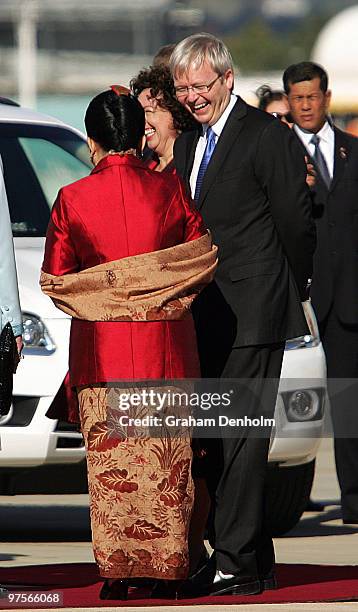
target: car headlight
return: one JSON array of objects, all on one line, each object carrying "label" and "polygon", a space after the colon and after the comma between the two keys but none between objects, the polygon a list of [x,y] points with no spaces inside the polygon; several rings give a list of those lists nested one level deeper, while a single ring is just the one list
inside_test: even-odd
[{"label": "car headlight", "polygon": [[286,341],[285,350],[291,350],[305,348],[310,348],[318,345],[320,342],[319,332],[317,323],[310,301],[307,301],[302,304],[308,327],[309,327],[310,333],[303,336],[300,336]]},{"label": "car headlight", "polygon": [[48,355],[52,353],[56,350],[56,346],[53,341],[46,327],[41,318],[34,314],[23,312],[22,317],[24,330],[23,334],[24,350],[23,349],[24,354]]}]

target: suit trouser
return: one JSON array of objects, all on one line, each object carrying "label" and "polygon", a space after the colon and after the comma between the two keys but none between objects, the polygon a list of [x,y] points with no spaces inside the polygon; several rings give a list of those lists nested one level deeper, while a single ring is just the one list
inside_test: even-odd
[{"label": "suit trouser", "polygon": [[[220,439],[208,440],[209,445],[207,479],[213,505],[210,533],[210,542],[216,553],[217,568],[227,573],[255,576],[269,572],[274,564],[274,552],[272,540],[265,519],[265,497],[264,493],[271,426],[256,432],[257,438],[252,427],[242,427],[235,432],[235,437],[227,437],[223,430]],[[231,352],[222,373],[222,378],[239,379],[251,379],[248,390],[244,384],[238,399],[227,416],[237,418],[246,416],[257,417],[264,412],[265,416],[273,418],[284,348],[284,342],[279,344],[234,348]]]},{"label": "suit trouser", "polygon": [[[344,520],[354,519],[358,521],[358,325],[346,325],[340,322],[333,307],[327,317],[320,324],[320,332],[327,362],[328,388],[330,399],[332,421],[335,440],[334,439],[336,469],[341,491],[342,516]],[[338,378],[352,379],[351,384],[339,385]],[[352,380],[356,378],[356,385]]]}]

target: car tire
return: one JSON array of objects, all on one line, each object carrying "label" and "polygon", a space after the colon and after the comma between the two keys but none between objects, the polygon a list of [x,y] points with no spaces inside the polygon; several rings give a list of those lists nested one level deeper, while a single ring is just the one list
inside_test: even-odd
[{"label": "car tire", "polygon": [[309,500],[314,476],[315,466],[315,460],[308,463],[296,466],[286,467],[275,466],[268,470],[266,507],[267,519],[272,536],[281,536],[294,527],[298,522],[306,507]]}]

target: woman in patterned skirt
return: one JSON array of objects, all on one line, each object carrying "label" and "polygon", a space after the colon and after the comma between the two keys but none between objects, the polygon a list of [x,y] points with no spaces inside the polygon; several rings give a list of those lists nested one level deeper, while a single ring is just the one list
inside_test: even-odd
[{"label": "woman in patterned skirt", "polygon": [[171,390],[163,381],[198,377],[199,371],[196,342],[190,306],[199,289],[211,280],[215,266],[215,253],[198,212],[192,206],[178,177],[153,172],[140,159],[144,127],[144,113],[138,101],[122,88],[96,95],[87,109],[85,121],[94,168],[89,176],[61,189],[53,208],[47,235],[41,282],[43,289],[61,309],[72,315],[70,343],[70,385],[77,390],[81,425],[86,445],[94,554],[100,573],[106,580],[101,592],[101,598],[125,598],[130,578],[144,577],[173,581],[184,579],[188,572],[188,554],[187,535],[193,500],[189,430],[180,437],[165,435],[158,422],[140,420],[158,414],[158,406],[148,401],[150,391],[167,397],[162,416],[166,413]]}]

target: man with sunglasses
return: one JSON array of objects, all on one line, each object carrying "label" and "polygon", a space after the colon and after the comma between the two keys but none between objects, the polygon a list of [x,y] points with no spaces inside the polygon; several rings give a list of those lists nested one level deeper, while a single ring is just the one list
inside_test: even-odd
[{"label": "man with sunglasses", "polygon": [[[188,37],[178,44],[172,54],[170,62],[177,97],[201,125],[201,131],[182,134],[176,141],[174,152],[176,167],[185,180],[219,249],[219,264],[215,281],[201,295],[194,310],[203,377],[252,381],[253,394],[242,384],[242,394],[231,409],[234,417],[265,414],[273,416],[284,349],[285,339],[308,333],[301,302],[306,299],[315,244],[315,235],[309,196],[305,181],[306,170],[302,153],[291,131],[274,117],[248,105],[233,93],[234,81],[232,59],[226,46],[213,35],[203,33]],[[239,594],[250,595],[275,586],[273,544],[264,517],[264,487],[270,432],[269,427],[264,436],[242,426],[233,436],[220,428],[220,439],[207,441],[207,483],[211,495],[213,520],[210,541],[215,551],[207,566],[195,575],[188,586],[192,593]],[[267,379],[272,379],[267,401],[261,409],[263,393],[267,391]]]}]

